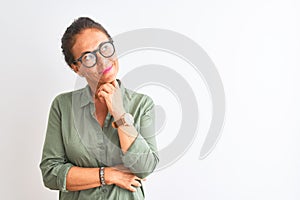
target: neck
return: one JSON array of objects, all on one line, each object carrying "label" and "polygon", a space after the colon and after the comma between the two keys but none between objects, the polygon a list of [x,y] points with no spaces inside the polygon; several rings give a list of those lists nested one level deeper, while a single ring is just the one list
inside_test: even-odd
[{"label": "neck", "polygon": [[95,97],[95,95],[98,89],[102,84],[103,83],[98,83],[92,82],[87,80],[89,87],[90,87],[92,96]]}]

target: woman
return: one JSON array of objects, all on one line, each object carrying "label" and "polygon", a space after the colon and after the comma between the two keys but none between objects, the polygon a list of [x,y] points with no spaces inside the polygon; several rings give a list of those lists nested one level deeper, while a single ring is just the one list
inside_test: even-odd
[{"label": "woman", "polygon": [[119,67],[112,39],[105,29],[99,24],[88,18],[83,17],[74,21],[67,29],[62,38],[62,49],[67,63],[75,73],[85,78],[88,84],[85,88],[59,95],[53,100],[49,116],[47,131],[40,166],[45,186],[51,189],[60,190],[60,199],[76,200],[81,199],[131,199],[145,199],[141,181],[154,170],[158,162],[157,148],[154,133],[154,104],[150,97],[125,89],[122,82],[116,79]]}]

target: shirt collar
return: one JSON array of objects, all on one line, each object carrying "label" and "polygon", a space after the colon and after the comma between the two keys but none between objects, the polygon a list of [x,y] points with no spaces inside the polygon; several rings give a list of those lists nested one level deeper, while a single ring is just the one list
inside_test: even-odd
[{"label": "shirt collar", "polygon": [[124,93],[125,95],[125,90],[124,86],[120,80],[118,79],[116,79],[118,83],[121,90],[122,95],[123,99],[125,96]]},{"label": "shirt collar", "polygon": [[93,103],[93,99],[90,87],[89,88],[89,84],[88,86],[87,84],[85,88],[83,88],[81,96],[81,107],[88,105],[89,103]]}]

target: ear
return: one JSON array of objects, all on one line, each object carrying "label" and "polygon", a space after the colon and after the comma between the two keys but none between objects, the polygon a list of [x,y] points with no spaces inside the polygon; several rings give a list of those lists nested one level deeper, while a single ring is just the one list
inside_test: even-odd
[{"label": "ear", "polygon": [[75,64],[71,64],[71,66],[72,70],[76,73],[80,70],[78,68]]},{"label": "ear", "polygon": [[71,64],[71,67],[73,71],[79,75],[79,76],[84,77],[82,73],[80,71],[78,67],[79,66],[74,65],[76,64]]}]

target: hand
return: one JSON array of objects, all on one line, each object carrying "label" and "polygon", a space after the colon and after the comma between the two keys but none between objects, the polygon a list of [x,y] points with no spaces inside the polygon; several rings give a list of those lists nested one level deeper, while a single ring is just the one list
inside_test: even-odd
[{"label": "hand", "polygon": [[132,186],[138,187],[142,186],[141,185],[139,181],[144,180],[136,176],[132,173],[131,173],[129,169],[126,168],[122,165],[117,165],[119,166],[111,167],[107,167],[103,170],[105,170],[104,176],[107,185],[108,184],[109,185],[114,184],[124,189],[126,189],[132,192],[135,192],[136,190],[137,189]]},{"label": "hand", "polygon": [[97,94],[101,102],[104,99],[105,102],[109,112],[116,120],[120,118],[123,113],[124,115],[125,111],[125,110],[123,106],[123,102],[121,90],[116,80],[110,83],[106,83],[100,86],[98,89],[96,94]]}]

